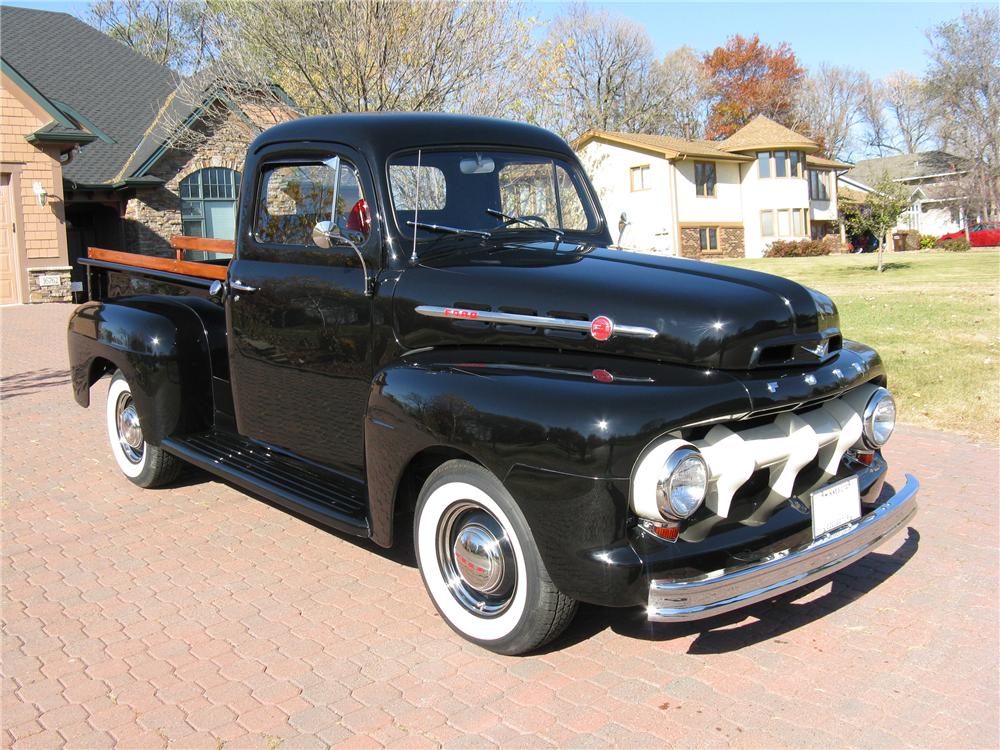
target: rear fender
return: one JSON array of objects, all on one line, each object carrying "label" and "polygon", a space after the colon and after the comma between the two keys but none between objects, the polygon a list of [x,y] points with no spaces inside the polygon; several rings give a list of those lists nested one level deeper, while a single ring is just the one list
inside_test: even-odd
[{"label": "rear fender", "polygon": [[213,407],[211,382],[212,374],[209,345],[202,319],[189,307],[162,297],[134,297],[105,302],[90,302],[78,307],[71,316],[68,328],[68,342],[71,378],[76,401],[85,408],[90,402],[90,386],[109,369],[120,369],[130,384],[146,440],[156,445],[169,435],[205,430],[211,426]]}]

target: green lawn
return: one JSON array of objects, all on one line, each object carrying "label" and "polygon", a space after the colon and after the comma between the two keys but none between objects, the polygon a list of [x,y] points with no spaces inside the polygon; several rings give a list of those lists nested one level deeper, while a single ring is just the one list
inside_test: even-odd
[{"label": "green lawn", "polygon": [[960,253],[925,251],[886,255],[886,270],[880,275],[874,269],[875,257],[850,255],[813,258],[728,260],[726,264],[785,276],[829,294],[838,305],[844,337],[865,342],[880,351],[887,368],[890,387],[896,397],[901,421],[961,432],[996,442],[1000,434],[1000,251],[983,251]]}]

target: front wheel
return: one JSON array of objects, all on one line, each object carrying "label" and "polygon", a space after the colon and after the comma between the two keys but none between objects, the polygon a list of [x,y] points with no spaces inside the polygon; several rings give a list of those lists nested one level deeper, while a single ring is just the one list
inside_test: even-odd
[{"label": "front wheel", "polygon": [[183,462],[156,446],[151,445],[145,441],[139,417],[130,387],[121,370],[115,372],[109,388],[106,412],[107,428],[112,452],[121,471],[131,481],[141,487],[150,488],[169,483],[177,478],[183,467]]},{"label": "front wheel", "polygon": [[527,524],[513,499],[496,477],[479,465],[455,459],[442,465],[427,479],[419,495],[415,516],[415,546],[418,564],[428,592],[441,615],[455,631],[467,639],[494,652],[512,655],[530,652],[558,636],[572,620],[578,603],[561,593],[550,580]]}]

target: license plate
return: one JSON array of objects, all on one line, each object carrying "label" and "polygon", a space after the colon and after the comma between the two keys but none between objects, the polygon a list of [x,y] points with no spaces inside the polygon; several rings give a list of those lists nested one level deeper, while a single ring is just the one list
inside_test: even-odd
[{"label": "license plate", "polygon": [[860,496],[858,480],[856,476],[840,481],[813,492],[811,496],[812,524],[813,536],[816,538],[860,518],[861,513]]}]

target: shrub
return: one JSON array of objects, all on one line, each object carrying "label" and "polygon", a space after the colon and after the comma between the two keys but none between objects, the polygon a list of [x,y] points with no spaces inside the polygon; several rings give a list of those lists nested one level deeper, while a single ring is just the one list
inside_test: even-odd
[{"label": "shrub", "polygon": [[847,246],[841,243],[839,235],[835,234],[827,234],[821,238],[820,242],[827,247],[829,254],[838,254],[847,252]]},{"label": "shrub", "polygon": [[970,244],[968,240],[964,238],[954,238],[937,242],[935,246],[947,252],[964,252],[970,250]]},{"label": "shrub", "polygon": [[937,237],[930,235],[921,235],[920,240],[920,249],[931,249],[935,247],[937,243]]},{"label": "shrub", "polygon": [[831,251],[831,245],[818,240],[810,240],[790,241],[776,240],[765,251],[764,256],[770,258],[803,257],[812,257],[829,255]]}]

